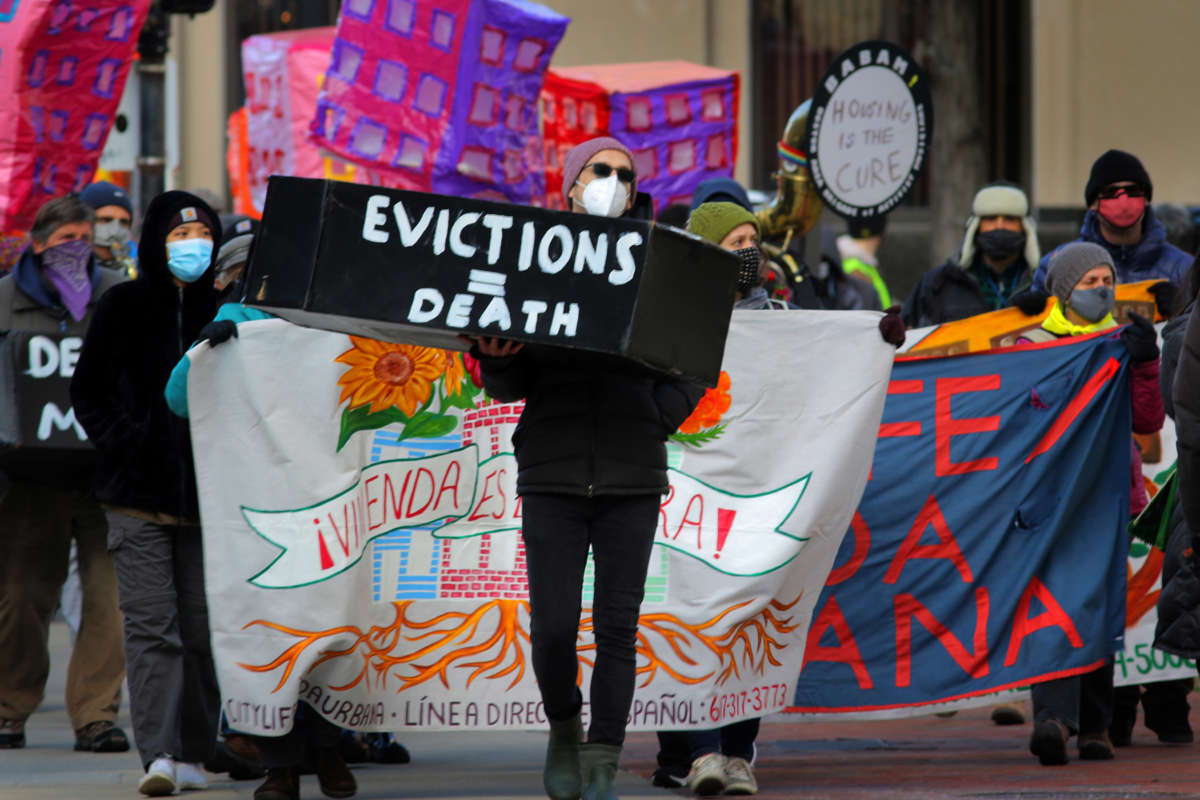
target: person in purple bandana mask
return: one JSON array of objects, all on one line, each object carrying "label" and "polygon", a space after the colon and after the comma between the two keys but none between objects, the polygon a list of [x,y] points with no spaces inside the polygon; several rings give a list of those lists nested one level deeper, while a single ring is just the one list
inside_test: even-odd
[{"label": "person in purple bandana mask", "polygon": [[[48,645],[49,627],[66,577],[72,540],[77,547],[83,596],[81,623],[68,668],[66,704],[76,736],[75,749],[96,752],[122,752],[130,749],[127,735],[115,726],[125,671],[122,649],[122,624],[114,566],[106,545],[107,527],[103,511],[91,492],[96,458],[94,450],[50,451],[40,447],[19,446],[0,450],[0,470],[9,487],[0,500],[0,594],[5,598],[0,607],[0,749],[25,746],[25,721],[41,702],[50,667]],[[7,347],[18,347],[35,335],[55,338],[58,353],[75,353],[86,331],[96,297],[125,279],[121,274],[96,266],[91,251],[92,211],[72,195],[47,201],[36,215],[29,242],[11,272],[0,280],[0,326]],[[5,427],[17,425],[12,410],[1,416]],[[63,358],[59,374],[67,376],[74,363]],[[57,405],[69,411],[65,390]],[[10,373],[0,375],[0,384],[14,379]],[[1,387],[7,397],[13,386]]]}]

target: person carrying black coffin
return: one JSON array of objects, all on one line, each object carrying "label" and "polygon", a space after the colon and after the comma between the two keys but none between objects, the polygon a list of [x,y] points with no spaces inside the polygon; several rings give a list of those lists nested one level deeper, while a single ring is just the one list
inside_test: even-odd
[{"label": "person carrying black coffin", "polygon": [[[704,393],[699,385],[658,375],[619,357],[482,337],[474,342],[471,353],[480,360],[485,391],[497,401],[527,401],[512,439],[518,466],[517,489],[523,501],[523,531],[530,591],[532,662],[551,729],[543,777],[549,798],[615,799],[613,784],[634,692],[639,612],[662,494],[668,489],[665,441],[691,413]],[[563,193],[571,211],[613,217],[627,215],[635,205],[636,176],[630,151],[615,139],[600,137],[580,144],[565,156]],[[576,685],[582,582],[590,545],[595,562],[594,623],[596,654],[590,685],[590,727],[585,740],[580,717],[582,697]]]}]

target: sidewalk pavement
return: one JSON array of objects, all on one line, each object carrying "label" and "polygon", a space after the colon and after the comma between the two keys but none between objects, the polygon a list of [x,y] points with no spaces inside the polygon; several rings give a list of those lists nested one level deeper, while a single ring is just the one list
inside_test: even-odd
[{"label": "sidewalk pavement", "polygon": [[[1166,747],[1139,724],[1132,747],[1119,749],[1115,761],[1082,763],[1075,758],[1065,767],[1041,767],[1026,749],[1030,726],[997,727],[989,721],[987,708],[943,718],[929,716],[887,721],[788,721],[764,723],[760,736],[757,772],[761,798],[772,800],[945,800],[952,798],[1015,799],[1200,798],[1200,745]],[[542,797],[540,772],[545,743],[544,733],[408,732],[400,737],[413,755],[411,765],[354,765],[361,800],[428,800],[450,798],[529,800]],[[59,622],[52,631],[52,671],[45,704],[27,724],[27,748],[0,751],[0,800],[135,800],[142,771],[135,752],[120,754],[75,753],[73,734],[62,702],[68,641],[66,625]],[[669,800],[689,793],[650,786],[657,746],[653,733],[630,734],[617,786],[623,800]],[[195,800],[250,800],[259,781],[232,782],[226,775],[211,775],[208,791],[186,793]],[[322,798],[314,776],[304,777],[301,798]],[[1200,696],[1193,695],[1192,726],[1200,730]],[[133,736],[126,706],[117,722]]]}]

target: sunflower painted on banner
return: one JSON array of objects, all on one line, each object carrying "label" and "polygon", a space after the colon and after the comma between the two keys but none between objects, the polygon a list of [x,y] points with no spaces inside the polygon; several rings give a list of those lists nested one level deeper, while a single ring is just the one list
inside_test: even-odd
[{"label": "sunflower painted on banner", "polygon": [[730,393],[731,379],[727,372],[721,371],[717,385],[707,389],[694,411],[680,426],[678,431],[671,436],[671,440],[682,444],[698,447],[719,437],[725,431],[725,425],[721,424],[722,417],[729,410],[732,401]]},{"label": "sunflower painted on banner", "polygon": [[381,428],[396,423],[401,425],[396,439],[439,437],[452,432],[458,424],[457,418],[445,412],[451,408],[472,409],[482,390],[477,366],[470,357],[457,352],[421,346],[386,342],[351,336],[352,347],[334,360],[349,366],[337,381],[342,390],[338,403],[349,402],[342,414],[337,450],[341,450],[355,432]]}]

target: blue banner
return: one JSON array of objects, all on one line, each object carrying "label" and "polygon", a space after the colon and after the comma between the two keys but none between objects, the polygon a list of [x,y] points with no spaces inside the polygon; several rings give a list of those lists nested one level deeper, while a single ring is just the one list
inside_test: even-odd
[{"label": "blue banner", "polygon": [[1130,391],[1125,349],[1113,334],[1028,347],[950,357],[898,359],[893,370],[870,481],[816,608],[809,632],[804,666],[795,695],[796,711],[869,711],[955,699],[1086,671],[1123,646],[1131,435]]}]

